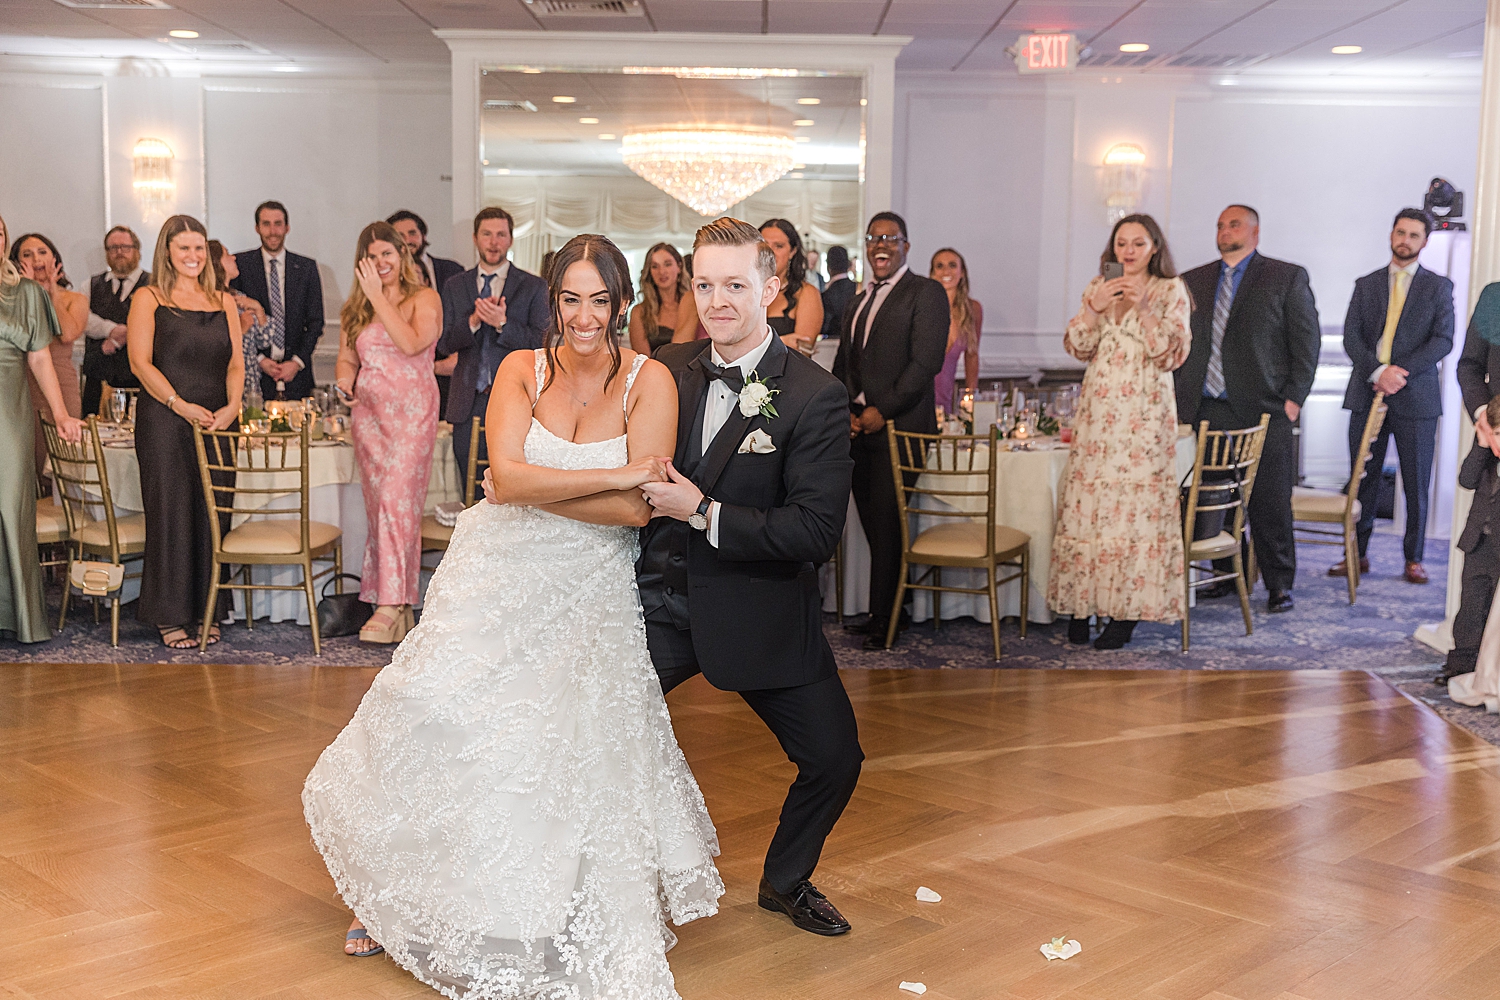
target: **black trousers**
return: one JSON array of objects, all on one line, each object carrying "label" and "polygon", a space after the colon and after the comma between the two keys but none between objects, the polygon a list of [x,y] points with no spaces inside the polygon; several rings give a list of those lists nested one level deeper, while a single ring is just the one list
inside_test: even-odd
[{"label": "black trousers", "polygon": [[[844,810],[856,786],[864,756],[859,744],[854,710],[837,674],[824,680],[790,688],[737,692],[767,725],[798,772],[783,805],[778,826],[768,849],[764,867],[764,876],[778,892],[787,892],[814,872],[826,839]],[[701,672],[689,630],[680,630],[668,622],[645,621],[649,648],[664,693]]]},{"label": "black trousers", "polygon": [[[1375,519],[1383,465],[1390,439],[1394,436],[1406,502],[1406,522],[1402,548],[1407,562],[1422,562],[1424,553],[1425,533],[1429,508],[1429,488],[1435,452],[1435,440],[1438,418],[1399,418],[1388,414],[1379,434],[1372,442],[1368,474],[1360,485],[1359,500],[1362,509],[1357,531],[1359,552],[1362,557],[1366,554]],[[1350,412],[1349,443],[1351,457],[1357,454],[1367,413]]]},{"label": "black trousers", "polygon": [[83,418],[99,414],[104,381],[91,376],[85,376],[81,402]]},{"label": "black trousers", "polygon": [[[470,442],[473,420],[484,416],[487,409],[489,390],[476,394],[470,418],[453,428],[452,445],[454,457],[458,467],[458,481],[462,489],[467,483]],[[481,435],[479,442],[478,460],[487,461],[487,441],[485,436]],[[476,486],[474,499],[482,499],[482,489]],[[478,478],[482,481],[483,474],[480,470]]]},{"label": "black trousers", "polygon": [[[1259,569],[1269,591],[1289,591],[1293,589],[1296,571],[1296,558],[1291,499],[1297,476],[1291,423],[1282,409],[1272,413],[1249,505],[1248,517]],[[1199,419],[1208,419],[1211,430],[1231,430],[1254,426],[1260,417],[1247,422],[1235,413],[1226,400],[1204,398],[1199,411]],[[1231,571],[1231,563],[1225,562],[1222,567],[1225,572]]]},{"label": "black trousers", "polygon": [[1475,667],[1483,634],[1500,575],[1500,541],[1494,533],[1485,533],[1472,551],[1466,552],[1462,574],[1461,602],[1452,627],[1454,649],[1448,653],[1444,672],[1450,676],[1472,671]]},{"label": "black trousers", "polygon": [[[879,433],[859,435],[851,440],[851,451],[854,462],[851,484],[852,494],[871,553],[869,608],[872,618],[882,621],[888,620],[898,587],[901,559],[901,536],[898,505],[890,460],[887,432],[884,428]],[[915,476],[907,476],[908,486],[915,482]]]}]

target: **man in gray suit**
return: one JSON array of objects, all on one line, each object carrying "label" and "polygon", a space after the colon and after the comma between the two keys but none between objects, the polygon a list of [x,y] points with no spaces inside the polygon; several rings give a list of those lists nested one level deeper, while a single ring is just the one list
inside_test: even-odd
[{"label": "man in gray suit", "polygon": [[[1454,332],[1453,282],[1419,265],[1418,256],[1427,243],[1432,219],[1423,209],[1407,208],[1397,214],[1390,237],[1391,259],[1387,266],[1357,279],[1344,325],[1344,348],[1354,365],[1342,407],[1350,412],[1348,433],[1351,462],[1357,454],[1366,418],[1377,392],[1384,392],[1388,411],[1379,435],[1372,441],[1369,473],[1360,486],[1361,515],[1357,530],[1361,574],[1369,570],[1367,550],[1375,516],[1382,469],[1390,438],[1395,438],[1406,502],[1406,522],[1404,540],[1405,580],[1424,585],[1429,579],[1422,565],[1430,483],[1438,420],[1442,413],[1441,386],[1437,365],[1452,351]],[[1342,560],[1329,570],[1329,576],[1346,577],[1348,569]]]}]

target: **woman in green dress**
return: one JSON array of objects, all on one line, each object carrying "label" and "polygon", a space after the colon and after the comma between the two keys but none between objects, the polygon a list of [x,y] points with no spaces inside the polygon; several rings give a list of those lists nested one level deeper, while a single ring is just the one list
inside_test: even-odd
[{"label": "woman in green dress", "polygon": [[36,471],[32,448],[32,412],[27,384],[27,369],[37,379],[61,435],[68,441],[81,441],[84,422],[68,415],[49,352],[49,344],[61,331],[47,292],[34,281],[22,277],[8,258],[9,236],[5,221],[0,217],[0,634],[10,634],[22,642],[41,642],[52,637],[46,615],[35,529]]}]

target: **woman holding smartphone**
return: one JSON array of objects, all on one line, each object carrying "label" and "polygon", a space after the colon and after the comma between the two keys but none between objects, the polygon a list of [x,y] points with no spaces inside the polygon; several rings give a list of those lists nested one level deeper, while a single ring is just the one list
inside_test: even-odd
[{"label": "woman holding smartphone", "polygon": [[1110,621],[1094,644],[1096,649],[1117,649],[1129,642],[1137,621],[1175,622],[1182,619],[1184,596],[1182,534],[1174,469],[1177,423],[1172,372],[1184,362],[1191,346],[1189,295],[1176,272],[1163,233],[1150,215],[1131,215],[1117,222],[1101,258],[1101,275],[1091,280],[1083,295],[1082,307],[1066,328],[1064,346],[1070,355],[1088,363],[1074,425],[1074,436],[1063,480],[1047,601],[1058,614],[1071,615],[1069,641],[1080,644],[1090,640],[1090,616]]}]

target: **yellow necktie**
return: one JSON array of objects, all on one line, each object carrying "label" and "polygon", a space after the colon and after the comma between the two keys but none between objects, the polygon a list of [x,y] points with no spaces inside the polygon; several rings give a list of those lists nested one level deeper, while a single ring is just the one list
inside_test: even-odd
[{"label": "yellow necktie", "polygon": [[1388,306],[1384,329],[1377,355],[1380,364],[1389,364],[1391,360],[1393,340],[1404,305],[1410,275],[1405,271],[1398,271],[1395,275],[1394,286]]}]

